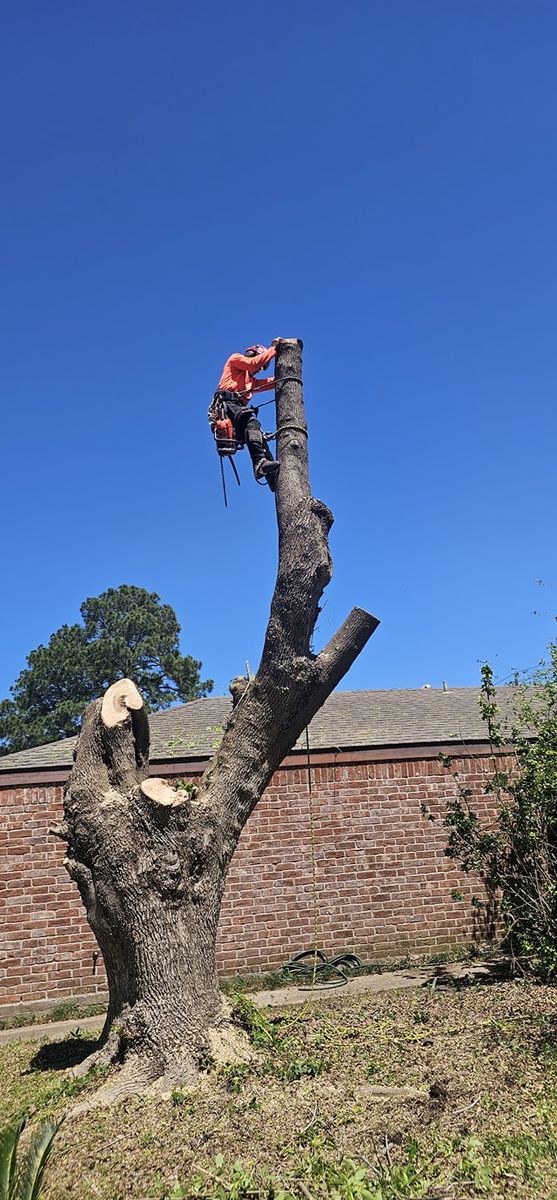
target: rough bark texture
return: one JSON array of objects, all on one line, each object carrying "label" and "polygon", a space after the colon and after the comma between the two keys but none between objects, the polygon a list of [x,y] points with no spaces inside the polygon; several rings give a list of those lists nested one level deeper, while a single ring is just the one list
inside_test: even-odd
[{"label": "rough bark texture", "polygon": [[281,465],[276,492],[279,545],[278,573],[261,663],[254,679],[233,682],[234,707],[217,754],[197,789],[180,791],[152,778],[142,789],[148,773],[148,721],[130,680],[112,686],[110,698],[93,702],[86,711],[65,799],[65,822],[60,835],[68,841],[67,870],[77,885],[106,964],[111,1001],[98,1052],[83,1064],[117,1062],[122,1068],[100,1097],[108,1101],[155,1085],[164,1091],[194,1079],[201,1059],[219,1045],[240,1051],[240,1035],[232,1033],[228,1013],[219,993],[214,952],[217,925],[226,872],[243,826],[288,750],[356,658],[379,622],[361,609],[354,609],[320,654],[312,653],[311,640],[323,590],[332,576],[327,537],[333,517],[324,504],[311,497],[308,478],[307,439],[301,381],[301,342],[290,340],[280,343],[276,361],[277,455]]}]

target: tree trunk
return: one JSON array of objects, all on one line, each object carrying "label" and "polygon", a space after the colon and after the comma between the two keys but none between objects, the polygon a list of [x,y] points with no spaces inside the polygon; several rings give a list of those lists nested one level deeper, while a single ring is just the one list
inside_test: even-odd
[{"label": "tree trunk", "polygon": [[197,789],[176,789],[161,780],[148,779],[148,723],[139,693],[131,681],[121,680],[87,708],[65,797],[64,835],[68,842],[67,871],[76,882],[106,965],[111,1003],[97,1053],[83,1064],[115,1062],[122,1067],[100,1098],[110,1100],[155,1086],[164,1091],[194,1079],[201,1059],[218,1047],[241,1053],[241,1034],[232,1031],[227,1008],[219,993],[215,964],[215,940],[225,876],[243,827],[281,761],[360,652],[379,622],[367,613],[355,608],[321,653],[312,653],[311,640],[321,597],[332,571],[327,539],[333,517],[325,505],[311,497],[308,478],[307,439],[301,384],[301,342],[290,339],[279,344],[276,364],[277,456],[281,466],[276,492],[279,545],[279,566],[261,663],[254,679],[233,687],[234,706],[218,750]]}]

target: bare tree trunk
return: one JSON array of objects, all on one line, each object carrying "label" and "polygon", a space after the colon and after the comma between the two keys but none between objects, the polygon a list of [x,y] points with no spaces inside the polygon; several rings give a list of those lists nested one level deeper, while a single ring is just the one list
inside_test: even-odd
[{"label": "bare tree trunk", "polygon": [[300,341],[280,342],[276,361],[277,454],[281,467],[275,495],[280,548],[278,571],[261,663],[254,679],[233,691],[235,704],[217,753],[194,793],[148,778],[148,723],[139,693],[131,681],[120,681],[87,708],[66,793],[64,834],[68,842],[67,870],[77,884],[106,964],[110,993],[109,1013],[94,1062],[118,1062],[122,1068],[103,1095],[108,1101],[155,1085],[165,1091],[195,1077],[201,1059],[220,1041],[235,1046],[225,1005],[220,997],[215,966],[215,940],[225,876],[243,826],[288,750],[349,668],[377,626],[377,619],[355,608],[325,648],[315,656],[310,647],[321,595],[332,574],[328,535],[333,517],[325,505],[311,497],[308,478],[307,435],[302,395]]}]

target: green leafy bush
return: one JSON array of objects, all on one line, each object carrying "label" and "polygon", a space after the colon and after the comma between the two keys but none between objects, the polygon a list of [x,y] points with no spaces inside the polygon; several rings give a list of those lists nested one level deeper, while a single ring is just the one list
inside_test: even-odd
[{"label": "green leafy bush", "polygon": [[485,886],[486,899],[473,901],[486,917],[486,928],[492,933],[498,921],[502,929],[504,946],[517,958],[527,959],[536,976],[548,983],[557,979],[557,645],[550,645],[550,659],[527,684],[517,684],[513,690],[513,718],[511,730],[505,733],[490,666],[483,666],[480,705],[492,751],[492,767],[483,791],[495,800],[495,820],[488,824],[474,810],[471,789],[463,786],[449,759],[442,759],[456,781],[456,796],[449,802],[445,822],[450,832],[446,853],[467,871],[479,874]]}]

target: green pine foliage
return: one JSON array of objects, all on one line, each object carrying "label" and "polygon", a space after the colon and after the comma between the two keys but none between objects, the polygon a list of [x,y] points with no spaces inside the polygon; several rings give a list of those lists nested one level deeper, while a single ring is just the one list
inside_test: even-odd
[{"label": "green pine foliage", "polygon": [[[491,766],[483,791],[495,800],[496,819],[487,825],[474,810],[472,794],[453,772],[457,787],[455,798],[449,804],[445,822],[450,832],[446,853],[467,871],[481,875],[488,899],[474,902],[486,911],[496,905],[506,950],[527,963],[539,978],[550,983],[557,981],[557,644],[549,646],[549,659],[526,684],[515,684],[514,725],[508,734],[503,729],[491,667],[483,666],[480,705],[492,751]],[[501,759],[502,751],[514,751],[510,763],[507,754]],[[450,759],[444,763],[451,770]]]},{"label": "green pine foliage", "polygon": [[206,695],[212,688],[212,681],[200,679],[201,663],[190,656],[182,656],[179,649],[180,626],[172,606],[162,603],[157,594],[131,585],[123,585],[86,600],[81,607],[81,623],[63,626],[53,633],[47,645],[41,645],[29,654],[26,664],[11,689],[12,698],[0,702],[0,754],[10,753],[70,736],[77,732],[83,710],[90,701],[102,695],[108,686],[120,678],[131,677],[142,694],[149,710],[164,709],[177,700],[184,702]]}]

